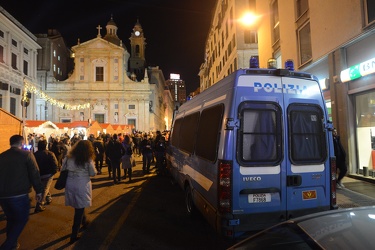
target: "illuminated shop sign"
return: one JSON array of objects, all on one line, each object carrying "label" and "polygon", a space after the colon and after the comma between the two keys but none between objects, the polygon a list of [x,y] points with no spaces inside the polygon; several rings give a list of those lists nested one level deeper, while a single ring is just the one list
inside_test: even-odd
[{"label": "illuminated shop sign", "polygon": [[371,59],[356,65],[352,66],[349,68],[342,71],[341,70],[340,78],[341,82],[345,82],[353,80],[370,74],[375,73],[375,58]]}]

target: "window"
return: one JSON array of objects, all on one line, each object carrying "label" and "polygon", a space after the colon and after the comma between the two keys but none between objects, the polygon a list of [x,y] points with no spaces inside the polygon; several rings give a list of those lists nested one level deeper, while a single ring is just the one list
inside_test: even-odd
[{"label": "window", "polygon": [[4,62],[4,47],[0,45],[0,62]]},{"label": "window", "polygon": [[12,68],[17,70],[18,69],[17,66],[17,55],[13,53],[12,54],[12,58],[11,62]]},{"label": "window", "polygon": [[309,163],[312,164],[321,163],[327,158],[327,152],[325,140],[325,134],[322,123],[323,119],[323,111],[318,105],[308,105],[295,103],[297,104],[291,104],[288,108],[289,130],[290,142],[289,140],[291,162],[296,165]]},{"label": "window", "polygon": [[3,96],[4,95],[0,94],[0,108],[3,108],[2,101],[3,103]]},{"label": "window", "polygon": [[14,115],[16,115],[16,98],[11,97],[10,100],[10,113]]},{"label": "window", "polygon": [[199,120],[199,126],[198,130],[196,134],[197,138],[196,149],[195,151],[196,155],[213,162],[217,161],[217,152],[219,143],[221,127],[223,118],[224,106],[223,104],[208,108],[202,111],[201,116]]},{"label": "window", "polygon": [[302,16],[308,9],[309,8],[308,4],[308,0],[296,0],[297,17],[298,18]]},{"label": "window", "polygon": [[371,0],[366,0],[366,5],[367,23],[369,24],[375,21],[375,1]]},{"label": "window", "polygon": [[128,125],[133,125],[134,129],[136,126],[136,119],[128,119],[127,122]]},{"label": "window", "polygon": [[27,56],[28,54],[28,49],[24,48],[24,52]]},{"label": "window", "polygon": [[171,144],[176,147],[179,147],[180,142],[180,138],[179,137],[182,123],[183,119],[181,118],[179,119],[177,119],[174,124]]},{"label": "window", "polygon": [[99,123],[104,123],[104,114],[94,114],[94,120],[98,122]]},{"label": "window", "polygon": [[96,67],[96,81],[102,81],[100,82],[104,81],[104,68],[102,67]]},{"label": "window", "polygon": [[0,37],[4,38],[4,33],[1,29],[0,32]]},{"label": "window", "polygon": [[279,22],[278,5],[278,1],[275,0],[272,4],[272,14],[273,35],[273,43],[275,43],[280,40]]},{"label": "window", "polygon": [[16,42],[13,38],[12,40],[12,45],[16,47],[18,46],[17,40]]},{"label": "window", "polygon": [[302,65],[311,60],[312,56],[311,42],[310,23],[305,24],[302,28],[298,30],[298,39],[299,49],[300,65]]},{"label": "window", "polygon": [[118,109],[119,105],[117,102],[115,105],[114,103],[114,109]]},{"label": "window", "polygon": [[244,33],[245,44],[250,44],[257,43],[257,33],[256,31],[246,30]]},{"label": "window", "polygon": [[199,119],[199,113],[197,112],[195,113],[184,117],[183,122],[181,126],[181,130],[179,135],[181,138],[179,145],[180,149],[191,154],[194,152],[194,147],[196,144],[196,136]]},{"label": "window", "polygon": [[265,102],[244,102],[239,106],[241,122],[241,127],[238,135],[239,139],[238,159],[242,164],[247,165],[259,166],[260,165],[274,165],[281,161],[282,157],[282,140],[281,109],[278,104]]},{"label": "window", "polygon": [[129,104],[128,109],[135,109],[135,105],[130,105]]},{"label": "window", "polygon": [[28,75],[28,62],[26,61],[24,61],[23,68],[23,73],[26,75]]}]

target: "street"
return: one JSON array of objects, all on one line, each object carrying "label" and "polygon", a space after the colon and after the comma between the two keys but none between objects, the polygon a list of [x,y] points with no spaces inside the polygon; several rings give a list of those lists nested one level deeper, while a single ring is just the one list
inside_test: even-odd
[{"label": "street", "polygon": [[[64,206],[64,192],[51,188],[53,199],[52,203],[46,206],[46,210],[40,213],[34,214],[35,201],[33,199],[30,214],[30,219],[19,240],[22,249],[139,249],[226,249],[235,242],[220,238],[202,217],[190,218],[185,211],[184,194],[179,186],[173,185],[169,177],[157,176],[154,168],[149,175],[142,176],[141,158],[137,157],[137,165],[133,170],[133,182],[123,181],[118,185],[113,185],[113,181],[108,178],[107,168],[103,169],[103,174],[95,176],[92,180],[93,186],[93,206],[85,210],[91,222],[87,230],[81,233],[82,238],[74,244],[69,244],[69,240],[73,218],[74,208]],[[347,189],[338,190],[337,195],[338,203],[340,208],[369,205],[375,205],[375,198],[358,193],[366,186],[366,190],[375,190],[374,185],[345,177]],[[0,242],[4,242],[6,220],[0,212]],[[356,193],[348,188],[358,189]]]},{"label": "street", "polygon": [[[93,189],[93,206],[86,209],[86,215],[91,222],[87,230],[82,232],[81,239],[73,244],[69,244],[69,240],[73,218],[74,208],[64,206],[64,192],[51,188],[53,199],[52,203],[46,206],[46,210],[40,213],[34,214],[35,201],[33,199],[29,222],[19,238],[20,249],[150,249],[225,249],[234,243],[227,240],[220,239],[203,218],[199,217],[192,220],[185,212],[184,194],[179,186],[173,185],[169,177],[157,176],[154,168],[149,175],[142,176],[141,157],[137,157],[137,165],[133,170],[133,180],[131,184],[124,180],[118,185],[113,185],[113,181],[108,178],[107,168],[103,169],[103,174],[92,177]],[[0,217],[0,242],[4,242],[6,220],[1,212]]]}]

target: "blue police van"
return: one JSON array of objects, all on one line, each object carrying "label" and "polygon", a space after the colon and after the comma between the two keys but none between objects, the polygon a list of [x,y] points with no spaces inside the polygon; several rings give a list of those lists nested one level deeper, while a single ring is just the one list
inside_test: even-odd
[{"label": "blue police van", "polygon": [[297,72],[290,69],[271,69],[250,68],[238,70],[182,105],[176,113],[172,126],[169,146],[167,150],[167,165],[173,178],[185,191],[186,208],[189,214],[200,212],[219,234],[227,237],[236,238],[247,232],[259,230],[289,219],[312,213],[336,208],[336,166],[332,138],[332,124],[329,120],[326,105],[317,78],[309,73]]}]

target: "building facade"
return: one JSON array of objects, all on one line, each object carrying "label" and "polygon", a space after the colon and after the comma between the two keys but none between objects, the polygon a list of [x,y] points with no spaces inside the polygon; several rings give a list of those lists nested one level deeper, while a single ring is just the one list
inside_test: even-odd
[{"label": "building facade", "polygon": [[26,91],[24,91],[24,79],[34,82],[36,82],[37,76],[37,50],[41,48],[36,41],[37,38],[4,9],[0,5],[0,108],[1,108],[22,120],[27,119],[33,119],[35,116],[36,104],[36,99],[34,94]]},{"label": "building facade", "polygon": [[136,130],[145,131],[163,130],[170,125],[172,119],[165,119],[172,116],[171,105],[163,105],[164,102],[168,102],[172,100],[165,100],[164,90],[165,82],[162,72],[157,68],[146,68],[144,53],[145,49],[145,37],[138,21],[135,26],[130,38],[138,37],[142,39],[131,40],[132,51],[137,55],[130,54],[117,34],[117,26],[112,17],[106,26],[106,34],[102,38],[100,25],[97,27],[98,31],[97,37],[83,43],[79,42],[71,48],[74,59],[74,69],[66,80],[59,81],[54,78],[48,78],[45,85],[43,78],[37,80],[42,89],[33,89],[39,96],[38,102],[45,111],[45,119],[55,123],[78,121],[96,121],[103,124],[121,125],[125,124],[134,126]]},{"label": "building facade", "polygon": [[[278,12],[278,31],[275,30],[275,22],[273,17],[265,15],[264,21],[259,27],[259,56],[263,59],[274,57],[279,58],[278,63],[292,58],[295,63],[296,70],[309,72],[315,74],[320,80],[326,102],[331,111],[331,118],[341,137],[342,142],[348,154],[349,174],[367,174],[369,169],[375,169],[375,122],[375,74],[375,49],[373,45],[375,41],[375,2],[370,0],[316,1],[301,0],[295,1],[257,1],[258,13],[273,13]],[[279,38],[275,40],[275,33],[279,33]]]},{"label": "building facade", "polygon": [[213,14],[212,21],[206,40],[204,60],[200,68],[199,74],[200,78],[200,93],[231,73],[240,68],[244,68],[249,67],[249,60],[251,56],[258,56],[258,43],[257,26],[254,24],[250,24],[243,21],[247,15],[256,13],[256,0],[219,0],[216,4]]},{"label": "building facade", "polygon": [[[54,29],[49,29],[47,34],[34,34],[37,38],[37,42],[42,48],[38,50],[37,63],[37,78],[39,83],[42,90],[45,91],[49,82],[56,82],[66,80],[71,73],[73,67],[72,65],[71,52],[66,44],[64,39],[58,31]],[[45,105],[45,101],[38,98],[36,104],[35,120],[47,120],[48,115],[47,110]]]}]

